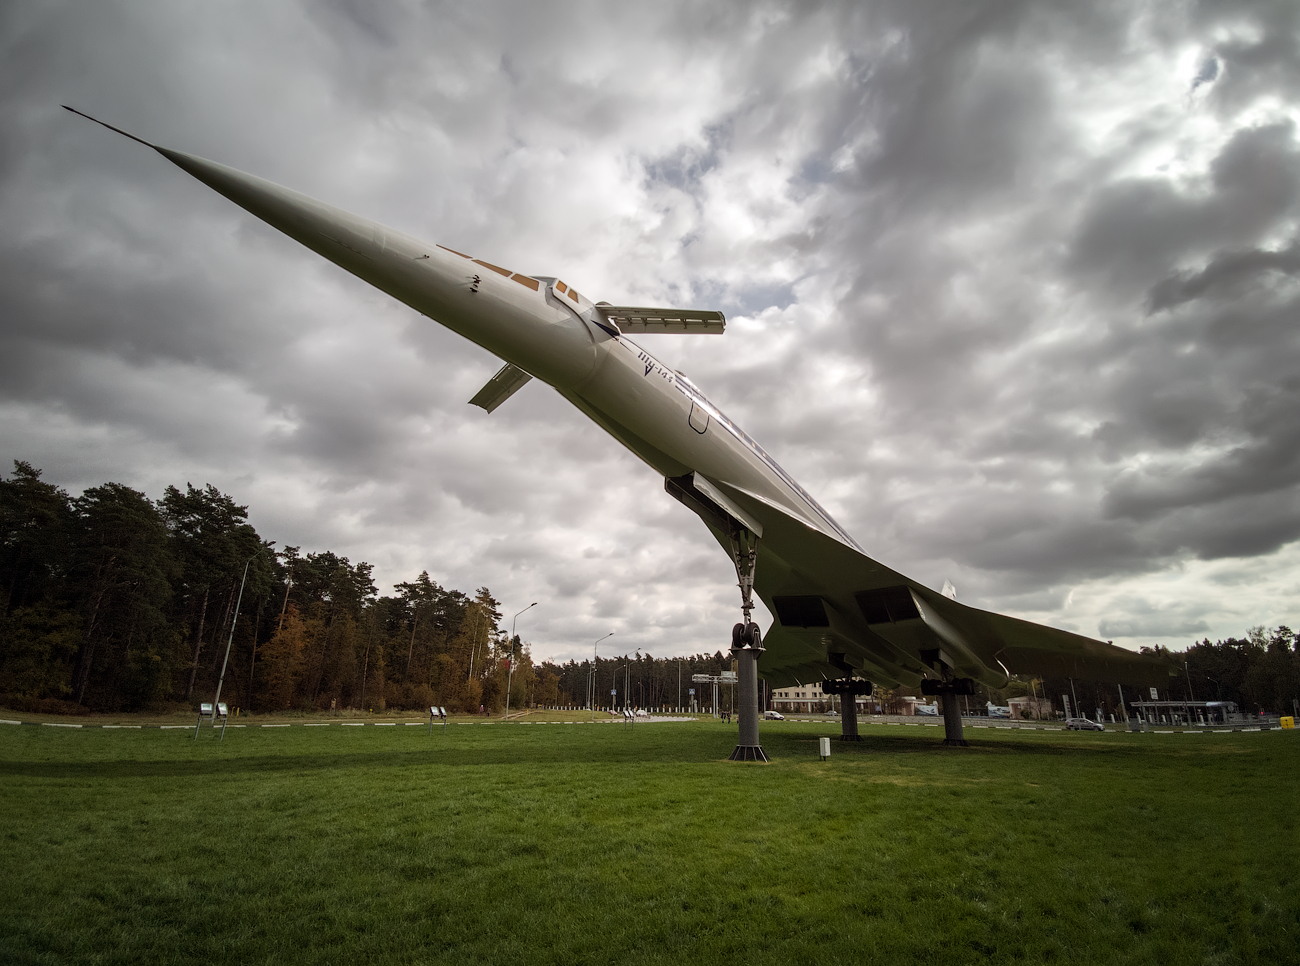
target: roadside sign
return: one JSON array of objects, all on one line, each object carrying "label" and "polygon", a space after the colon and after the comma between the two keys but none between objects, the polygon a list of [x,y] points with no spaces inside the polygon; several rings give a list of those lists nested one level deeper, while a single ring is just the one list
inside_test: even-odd
[{"label": "roadside sign", "polygon": [[1152,701],[1158,700],[1158,690],[1154,687],[1150,687],[1150,696]]}]

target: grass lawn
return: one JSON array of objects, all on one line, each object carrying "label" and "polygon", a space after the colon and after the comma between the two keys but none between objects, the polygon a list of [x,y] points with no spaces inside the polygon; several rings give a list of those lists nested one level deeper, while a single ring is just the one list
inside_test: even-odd
[{"label": "grass lawn", "polygon": [[445,735],[413,727],[248,728],[228,731],[220,744],[206,727],[196,742],[189,732],[0,726],[0,963],[508,963],[781,963],[1290,963],[1300,955],[1299,733],[1121,734],[974,731],[972,749],[943,749],[935,728],[867,727],[860,746],[835,744],[830,762],[817,759],[815,736],[838,734],[838,723],[766,723],[762,734],[770,765],[729,763],[736,727],[707,722],[622,725],[451,725]]}]

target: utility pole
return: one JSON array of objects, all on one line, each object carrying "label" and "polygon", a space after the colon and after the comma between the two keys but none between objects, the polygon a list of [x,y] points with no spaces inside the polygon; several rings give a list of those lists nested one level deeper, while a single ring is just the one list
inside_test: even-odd
[{"label": "utility pole", "polygon": [[[247,559],[241,580],[239,594],[231,624],[230,633],[212,706],[212,719],[214,723],[218,712],[219,703],[235,629],[239,614],[239,608],[242,603],[242,596],[249,567],[251,560],[270,549],[269,545],[261,548]],[[253,633],[256,634],[256,627]]]},{"label": "utility pole", "polygon": [[469,664],[469,672],[467,678],[467,684],[472,681],[473,673],[473,669],[476,658],[478,647],[477,635],[479,628],[479,622],[480,612],[486,609],[480,605],[480,609],[475,611],[473,628],[471,642],[471,658]]},{"label": "utility pole", "polygon": [[594,721],[594,709],[597,696],[596,693],[598,687],[597,672],[597,651],[599,643],[611,636],[615,633],[610,631],[609,633],[598,639],[593,644],[593,661],[590,679],[590,697],[589,706],[591,714],[591,720]]},{"label": "utility pole", "polygon": [[282,604],[282,608],[277,627],[277,632],[283,629],[283,623],[287,607],[288,596],[293,585],[292,572],[291,569],[287,579],[284,597]]},{"label": "utility pole", "polygon": [[508,669],[508,680],[505,713],[502,720],[508,719],[510,696],[510,690],[513,671],[514,657],[516,645],[516,636],[515,632],[517,617],[521,614],[535,606],[537,606],[537,602],[534,602],[515,614],[512,618],[512,628],[510,644],[510,653]]}]

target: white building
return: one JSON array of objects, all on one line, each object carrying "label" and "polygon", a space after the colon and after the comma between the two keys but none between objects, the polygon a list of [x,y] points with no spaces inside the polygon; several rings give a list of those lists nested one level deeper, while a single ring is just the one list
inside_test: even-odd
[{"label": "white building", "polygon": [[[842,698],[825,694],[821,690],[820,682],[779,689],[775,689],[770,692],[770,701],[771,709],[783,713],[816,713],[831,709],[834,701],[834,708],[839,709]],[[857,695],[856,704],[859,715],[869,714],[870,698],[865,695]]]}]

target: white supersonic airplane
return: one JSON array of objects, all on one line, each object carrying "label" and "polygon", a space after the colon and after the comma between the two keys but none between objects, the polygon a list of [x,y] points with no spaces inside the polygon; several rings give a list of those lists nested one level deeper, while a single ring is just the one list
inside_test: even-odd
[{"label": "white supersonic airplane", "polygon": [[[506,363],[470,401],[491,413],[532,378],[543,380],[664,478],[666,491],[697,514],[733,560],[740,584],[742,621],[733,629],[732,652],[739,662],[740,738],[732,760],[767,760],[759,741],[758,674],[774,688],[821,681],[823,691],[848,695],[869,692],[872,682],[891,688],[905,686],[943,697],[947,744],[964,745],[957,695],[973,694],[975,681],[997,689],[1022,672],[1137,685],[1162,685],[1172,671],[1165,662],[1072,633],[964,605],[872,559],[791,476],[692,383],[628,337],[636,333],[723,333],[726,320],[721,312],[620,306],[591,301],[558,277],[519,273],[450,248],[422,241],[236,169],[156,145],[81,114],[150,148],[244,209],[332,262],[497,356]],[[777,619],[764,635],[750,618],[756,592]],[[858,738],[854,700],[844,701],[843,738]]]}]

